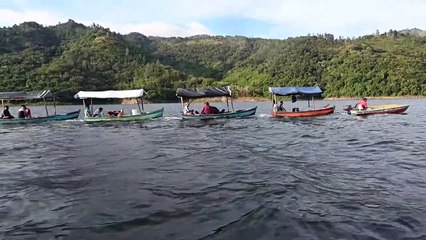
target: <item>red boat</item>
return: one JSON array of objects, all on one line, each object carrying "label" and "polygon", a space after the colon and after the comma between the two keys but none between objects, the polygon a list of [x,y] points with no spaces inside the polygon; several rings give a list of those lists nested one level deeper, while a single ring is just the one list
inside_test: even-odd
[{"label": "red boat", "polygon": [[[273,104],[273,110],[271,114],[272,116],[277,117],[297,118],[300,117],[310,117],[326,115],[333,113],[335,109],[335,106],[331,106],[327,105],[319,109],[315,109],[315,105],[314,98],[316,96],[321,96],[322,90],[318,87],[270,87],[269,90],[270,94],[272,94]],[[282,110],[281,106],[277,108],[276,102],[277,104],[277,96],[292,96],[292,102],[295,102],[297,100],[296,96],[302,97],[304,98],[308,97],[308,105],[310,108],[310,102],[309,98],[311,97],[313,108],[305,111],[301,111],[297,108],[293,108],[293,111],[288,111]]]},{"label": "red boat", "polygon": [[290,117],[288,118],[297,117],[311,117],[316,116],[327,115],[333,113],[335,109],[335,106],[330,106],[332,107],[324,107],[320,109],[310,110],[302,111],[298,111],[292,112],[282,111],[272,112],[272,116],[277,117]]}]

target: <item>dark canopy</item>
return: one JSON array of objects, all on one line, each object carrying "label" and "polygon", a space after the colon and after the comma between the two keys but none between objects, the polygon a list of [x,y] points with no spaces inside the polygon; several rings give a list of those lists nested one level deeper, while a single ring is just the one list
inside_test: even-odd
[{"label": "dark canopy", "polygon": [[207,87],[209,88],[199,89],[195,88],[189,89],[178,88],[176,92],[176,96],[178,97],[189,98],[199,98],[220,97],[231,97],[231,92],[230,87]]},{"label": "dark canopy", "polygon": [[319,95],[323,92],[322,91],[318,86],[314,87],[269,87],[269,92],[270,94],[274,94],[280,96],[300,95],[304,95],[313,96]]},{"label": "dark canopy", "polygon": [[42,91],[22,92],[0,92],[0,99],[3,100],[31,100],[36,99],[51,98],[55,96],[49,91],[51,90],[44,90],[46,91]]}]

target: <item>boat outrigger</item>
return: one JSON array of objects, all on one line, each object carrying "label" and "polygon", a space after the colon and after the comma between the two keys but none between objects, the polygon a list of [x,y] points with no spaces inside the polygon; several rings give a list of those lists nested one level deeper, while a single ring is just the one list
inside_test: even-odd
[{"label": "boat outrigger", "polygon": [[344,107],[344,110],[348,112],[348,114],[359,116],[371,115],[376,114],[401,114],[405,112],[409,107],[409,105],[394,104],[391,104],[387,105],[383,105],[369,106],[369,107],[365,109],[361,109],[353,108],[349,105]]},{"label": "boat outrigger", "polygon": [[[34,116],[26,118],[0,118],[0,124],[15,124],[38,123],[52,121],[60,121],[74,119],[78,118],[80,110],[75,111],[62,114],[56,114],[56,106],[55,95],[49,90],[45,90],[43,91],[19,92],[0,92],[0,99],[2,103],[3,109],[5,105],[3,101],[22,101],[39,100],[43,100],[46,114],[46,116],[40,117],[34,117]],[[53,98],[53,105],[54,111],[53,115],[49,115],[49,111],[45,100],[49,100]]]},{"label": "boat outrigger", "polygon": [[[313,109],[301,111],[297,108],[293,108],[292,111],[287,111],[273,108],[271,115],[275,117],[286,117],[290,118],[305,117],[311,117],[316,116],[327,115],[333,113],[335,109],[335,106],[331,106],[327,105],[319,109],[315,109],[315,103],[314,98],[321,95],[322,91],[319,87],[269,87],[269,92],[272,96],[273,103],[277,103],[277,96],[292,96],[292,99],[296,100],[296,96],[311,97],[312,101]],[[310,107],[310,102],[308,99],[308,107]]]},{"label": "boat outrigger", "polygon": [[[84,122],[99,122],[122,121],[131,121],[148,120],[162,117],[163,115],[164,108],[149,112],[144,112],[143,97],[146,93],[143,89],[138,89],[134,90],[122,90],[118,91],[114,90],[104,91],[81,91],[77,93],[74,97],[78,99],[83,99],[83,107],[91,106],[90,112],[94,113],[93,112],[93,99],[109,99],[113,98],[118,99],[125,99],[132,98],[136,99],[139,111],[133,110],[131,115],[119,114],[116,116],[109,115],[105,116],[100,116],[94,117],[85,113]],[[90,99],[90,103],[85,101]]]},{"label": "boat outrigger", "polygon": [[[202,89],[196,89],[194,88],[190,89],[178,88],[176,92],[176,96],[180,98],[182,103],[182,119],[198,119],[203,120],[218,119],[237,118],[241,118],[250,116],[255,115],[257,107],[235,111],[234,108],[231,88],[229,87],[210,87]],[[216,98],[219,97],[226,97],[227,111],[223,111],[219,113],[205,114],[197,114],[196,112],[186,113],[184,103],[186,100],[188,104],[192,101],[191,100],[203,98]],[[229,108],[231,104],[231,109]]]}]

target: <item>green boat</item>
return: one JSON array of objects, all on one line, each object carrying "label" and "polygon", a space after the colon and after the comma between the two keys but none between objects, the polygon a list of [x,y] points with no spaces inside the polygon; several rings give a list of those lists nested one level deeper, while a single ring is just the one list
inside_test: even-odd
[{"label": "green boat", "polygon": [[[230,86],[226,87],[210,87],[202,89],[191,89],[177,88],[176,96],[181,99],[182,107],[182,119],[187,120],[193,120],[195,119],[200,120],[223,119],[238,118],[242,118],[250,116],[255,115],[257,107],[246,109],[238,110],[234,110],[233,99],[231,94],[232,92]],[[220,111],[215,107],[211,107],[208,102],[204,103],[213,111],[210,113],[199,113],[193,110],[189,110],[189,106],[192,100],[196,99],[205,98],[219,98],[217,97],[223,98],[221,97],[226,97],[227,110],[223,109],[224,110]]]},{"label": "green boat", "polygon": [[[19,101],[44,100],[45,106],[46,116],[36,117],[33,116],[24,118],[0,118],[0,125],[7,124],[26,124],[31,123],[35,124],[44,122],[55,121],[61,121],[79,118],[80,110],[75,111],[62,114],[56,114],[56,106],[55,95],[49,90],[45,90],[43,91],[21,92],[0,92],[0,99],[2,103],[3,109],[5,105],[4,101],[16,102]],[[54,114],[50,116],[48,108],[45,101],[50,99],[53,99],[54,104],[53,105],[54,110]]]},{"label": "green boat", "polygon": [[91,122],[89,123],[96,122],[101,122],[122,121],[133,121],[148,120],[157,118],[161,118],[163,115],[164,108],[163,108],[150,112],[145,112],[141,114],[133,115],[124,115],[120,117],[85,117],[84,120],[86,122]]},{"label": "green boat", "polygon": [[[157,118],[161,118],[163,116],[164,108],[159,109],[154,111],[144,112],[143,97],[146,93],[143,89],[137,89],[135,90],[126,90],[90,91],[81,91],[77,93],[74,97],[83,100],[83,106],[85,106],[85,112],[84,121],[89,123],[98,122],[104,122],[127,121],[137,121],[148,120]],[[93,113],[93,99],[112,99],[110,98],[121,99],[136,99],[139,111],[138,113],[137,109],[133,109],[131,115],[126,115],[120,110],[118,114],[115,112],[110,112],[106,115],[94,116],[90,113]],[[85,101],[90,99],[90,103]]]}]

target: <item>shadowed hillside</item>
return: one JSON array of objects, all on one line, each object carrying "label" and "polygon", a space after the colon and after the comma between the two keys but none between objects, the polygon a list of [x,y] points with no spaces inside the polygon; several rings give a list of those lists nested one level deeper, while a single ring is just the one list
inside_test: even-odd
[{"label": "shadowed hillside", "polygon": [[147,37],[139,33],[121,35],[95,24],[88,27],[70,20],[65,23],[47,27],[31,22],[0,29],[0,91],[11,91],[49,89],[69,96],[80,90],[96,90],[142,88],[149,90],[149,98],[156,100],[176,100],[175,91],[177,87],[191,87],[233,85],[238,96],[266,96],[268,86],[303,86],[318,85],[326,90],[325,95],[329,97],[426,95],[426,32],[418,29],[409,29],[364,36],[354,39],[336,38],[329,34],[274,40],[241,37],[199,36],[184,38],[171,38]]}]

